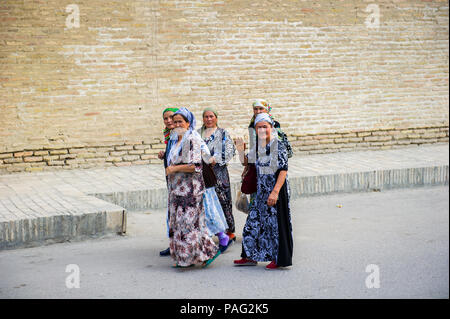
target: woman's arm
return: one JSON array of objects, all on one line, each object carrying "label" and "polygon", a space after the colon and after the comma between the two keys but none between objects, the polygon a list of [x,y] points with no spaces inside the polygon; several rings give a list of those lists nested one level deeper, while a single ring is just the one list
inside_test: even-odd
[{"label": "woman's arm", "polygon": [[245,157],[245,145],[242,138],[240,137],[239,137],[235,139],[236,143],[236,148],[239,154],[239,158],[242,165],[247,166],[248,162],[248,159],[246,155]]},{"label": "woman's arm", "polygon": [[274,206],[276,203],[278,199],[279,192],[281,188],[285,182],[287,174],[287,171],[285,170],[281,170],[278,177],[275,185],[271,193],[268,198],[267,203],[268,206]]},{"label": "woman's arm", "polygon": [[183,164],[181,165],[172,165],[167,167],[166,170],[166,175],[169,175],[177,172],[192,173],[195,171],[195,165],[193,164]]}]

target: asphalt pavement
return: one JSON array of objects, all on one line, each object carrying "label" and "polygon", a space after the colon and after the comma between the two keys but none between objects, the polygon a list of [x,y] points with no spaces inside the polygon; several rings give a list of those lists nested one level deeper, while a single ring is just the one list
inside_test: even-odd
[{"label": "asphalt pavement", "polygon": [[[159,251],[169,246],[165,233],[165,209],[160,209],[129,213],[127,235],[107,237],[102,239],[62,243],[39,247],[0,251],[0,298],[203,298],[370,298],[449,298],[449,200],[448,185],[420,188],[349,194],[341,194],[300,198],[291,202],[294,245],[293,266],[282,270],[267,271],[264,262],[255,267],[233,267],[233,260],[240,257],[241,236],[238,230],[238,242],[206,269],[199,267],[183,270],[173,269],[171,257],[159,257]],[[242,230],[246,215],[235,210],[236,228]]]}]

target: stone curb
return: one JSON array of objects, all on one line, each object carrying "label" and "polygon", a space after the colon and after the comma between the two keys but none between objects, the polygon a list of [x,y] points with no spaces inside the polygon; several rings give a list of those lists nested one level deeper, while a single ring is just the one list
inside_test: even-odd
[{"label": "stone curb", "polygon": [[105,211],[90,212],[82,213],[60,212],[51,216],[33,217],[0,222],[0,250],[7,249],[27,248],[61,242],[72,241],[78,241],[93,238],[98,238],[110,235],[121,234],[125,233],[126,229],[126,210],[120,207],[116,207],[118,208]]},{"label": "stone curb", "polygon": [[[376,170],[328,175],[306,176],[301,176],[289,177],[289,181],[291,192],[291,200],[306,196],[326,195],[328,194],[358,192],[379,191],[390,189],[443,185],[448,185],[449,168],[448,164],[443,166],[438,166],[415,168]],[[158,209],[167,207],[167,188],[160,188],[158,189],[152,189],[105,193],[92,193],[91,195],[119,206],[123,207],[129,211],[139,211],[149,209]],[[240,186],[240,182],[235,181],[231,183],[233,201],[237,190]]]}]

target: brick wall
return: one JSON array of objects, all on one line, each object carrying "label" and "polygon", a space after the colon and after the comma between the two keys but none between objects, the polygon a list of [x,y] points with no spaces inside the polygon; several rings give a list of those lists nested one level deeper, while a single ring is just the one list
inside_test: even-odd
[{"label": "brick wall", "polygon": [[[383,1],[258,1],[238,0],[216,1],[131,1],[1,0],[0,5],[0,173],[29,170],[117,165],[146,164],[156,161],[156,152],[161,148],[162,110],[169,105],[190,105],[199,121],[202,108],[213,105],[219,112],[219,124],[229,130],[233,136],[245,135],[251,112],[251,103],[254,98],[265,98],[273,105],[273,114],[289,137],[298,154],[373,148],[388,148],[411,144],[448,142],[448,1],[389,0]],[[66,22],[73,12],[66,12],[66,7],[76,3],[80,14],[79,27],[69,28]],[[375,3],[380,13],[378,27],[370,17],[375,12],[367,7]]]},{"label": "brick wall", "polygon": [[142,141],[141,143],[133,142],[125,142],[119,145],[104,143],[100,146],[92,147],[48,148],[44,148],[37,150],[29,150],[17,152],[0,153],[0,165],[2,165],[6,172],[37,171],[56,169],[91,168],[99,166],[103,167],[115,165],[120,166],[139,165],[157,163],[162,163],[156,156],[165,146],[157,141]]}]

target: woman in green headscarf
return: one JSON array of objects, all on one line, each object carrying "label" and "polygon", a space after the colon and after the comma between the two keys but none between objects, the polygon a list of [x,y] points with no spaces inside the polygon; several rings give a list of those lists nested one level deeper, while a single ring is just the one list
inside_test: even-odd
[{"label": "woman in green headscarf", "polygon": [[[160,151],[158,155],[158,159],[164,160],[164,168],[166,169],[168,165],[167,162],[167,156],[170,152],[171,145],[170,140],[170,133],[174,127],[173,121],[173,117],[174,113],[179,109],[174,107],[173,107],[169,107],[163,110],[163,119],[165,127],[163,131],[164,139],[166,146],[165,151]],[[168,248],[160,252],[160,256],[170,256],[170,249]],[[168,228],[169,222],[169,213],[166,220]],[[167,176],[166,181],[167,183]]]}]

